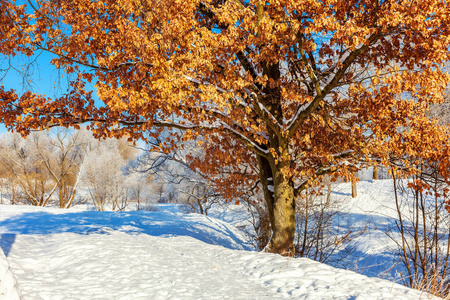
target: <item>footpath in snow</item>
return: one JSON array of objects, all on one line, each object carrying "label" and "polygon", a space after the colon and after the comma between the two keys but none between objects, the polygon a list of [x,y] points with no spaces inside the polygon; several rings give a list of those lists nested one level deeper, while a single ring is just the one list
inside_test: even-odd
[{"label": "footpath in snow", "polygon": [[[48,208],[44,209],[25,206],[0,206],[0,245],[17,280],[20,291],[24,300],[53,299],[230,299],[356,299],[360,300],[381,299],[430,299],[421,293],[388,281],[368,277],[349,271],[338,269],[306,259],[287,258],[276,255],[250,251],[244,237],[238,229],[220,220],[198,215],[185,215],[168,211],[154,212],[98,212],[78,209],[64,210]],[[17,299],[3,294],[3,299]]]}]

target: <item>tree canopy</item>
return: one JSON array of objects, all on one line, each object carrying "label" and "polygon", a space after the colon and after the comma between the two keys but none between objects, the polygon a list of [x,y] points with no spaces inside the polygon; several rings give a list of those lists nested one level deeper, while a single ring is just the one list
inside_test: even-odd
[{"label": "tree canopy", "polygon": [[[442,70],[450,57],[450,8],[445,0],[320,0],[283,1],[229,0],[162,0],[94,1],[89,0],[27,1],[0,0],[0,52],[2,56],[33,55],[45,51],[56,55],[51,64],[73,76],[70,89],[61,98],[51,98],[29,92],[20,95],[4,86],[0,87],[2,122],[25,134],[30,130],[58,125],[73,126],[87,122],[97,136],[127,136],[136,139],[158,134],[157,128],[178,128],[182,134],[175,132],[163,147],[175,147],[175,139],[200,139],[207,152],[201,161],[193,160],[192,165],[214,178],[226,167],[230,180],[223,192],[233,195],[240,184],[259,187],[268,206],[273,233],[268,249],[273,252],[291,255],[295,228],[294,212],[295,200],[304,189],[318,181],[322,175],[329,173],[350,178],[355,170],[366,164],[390,164],[395,160],[397,166],[409,172],[415,171],[412,161],[432,159],[441,161],[439,166],[442,176],[448,178],[448,129],[429,118],[428,105],[442,102],[450,77]],[[105,105],[95,106],[93,94],[85,86],[91,82],[95,84],[97,96]]]}]

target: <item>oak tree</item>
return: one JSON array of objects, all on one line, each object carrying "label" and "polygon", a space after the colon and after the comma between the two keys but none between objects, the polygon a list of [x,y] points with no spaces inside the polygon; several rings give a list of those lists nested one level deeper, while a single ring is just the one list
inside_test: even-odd
[{"label": "oak tree", "polygon": [[[51,98],[29,92],[20,95],[6,87],[0,88],[2,122],[25,134],[31,129],[58,125],[73,126],[86,121],[97,136],[129,136],[132,140],[158,134],[158,127],[180,128],[184,134],[173,133],[160,147],[169,151],[177,139],[196,139],[201,136],[206,153],[202,161],[192,160],[192,166],[214,178],[225,169],[228,179],[223,192],[233,197],[241,184],[258,185],[268,209],[273,233],[267,250],[292,256],[295,231],[295,200],[305,188],[319,182],[322,175],[329,173],[349,178],[358,168],[375,160],[381,165],[393,158],[398,161],[407,156],[445,157],[449,152],[447,129],[429,118],[427,105],[441,102],[450,77],[441,68],[449,60],[450,28],[448,3],[443,0],[269,0],[163,0],[94,1],[88,0],[26,1],[0,0],[0,55],[35,55],[43,51],[54,54],[52,64],[72,76],[71,88],[62,96]],[[95,105],[92,93],[87,86],[95,84],[96,93],[103,106]],[[448,166],[443,162],[440,171],[444,176]],[[403,167],[414,173],[414,163]]]}]

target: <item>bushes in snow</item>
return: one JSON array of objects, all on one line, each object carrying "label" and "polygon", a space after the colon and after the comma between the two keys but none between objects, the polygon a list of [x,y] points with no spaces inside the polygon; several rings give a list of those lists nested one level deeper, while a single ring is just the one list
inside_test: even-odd
[{"label": "bushes in snow", "polygon": [[123,171],[130,158],[134,156],[134,149],[124,140],[111,139],[99,141],[93,138],[90,132],[84,131],[55,130],[51,132],[34,132],[25,140],[17,134],[7,134],[2,137],[2,147],[0,157],[2,164],[0,175],[1,202],[8,201],[12,204],[19,202],[39,206],[44,206],[51,203],[62,208],[68,208],[73,204],[76,198],[80,199],[80,189],[86,189],[88,197],[94,204],[97,209],[104,210],[106,205],[110,206],[114,209],[123,209],[131,200],[143,201],[143,193],[145,189],[141,176],[132,175],[124,176]]}]

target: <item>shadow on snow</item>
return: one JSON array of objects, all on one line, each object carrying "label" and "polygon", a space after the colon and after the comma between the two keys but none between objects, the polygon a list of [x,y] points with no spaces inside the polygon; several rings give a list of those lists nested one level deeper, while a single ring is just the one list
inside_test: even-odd
[{"label": "shadow on snow", "polygon": [[131,212],[106,212],[88,211],[58,214],[39,211],[31,213],[25,213],[0,221],[0,246],[7,257],[17,235],[43,235],[64,233],[68,232],[82,235],[99,234],[110,234],[116,231],[132,234],[144,234],[161,237],[188,236],[210,244],[223,246],[232,249],[252,250],[242,237],[239,237],[239,231],[233,227],[219,220],[212,219],[203,215],[160,212],[145,212],[141,211]]}]

